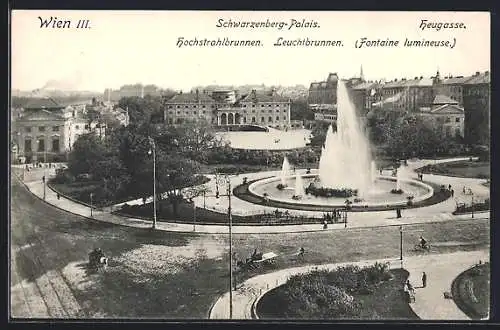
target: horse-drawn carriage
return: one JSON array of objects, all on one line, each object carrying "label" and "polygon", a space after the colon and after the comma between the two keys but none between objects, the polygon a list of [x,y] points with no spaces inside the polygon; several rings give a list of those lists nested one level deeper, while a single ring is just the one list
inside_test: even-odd
[{"label": "horse-drawn carriage", "polygon": [[237,264],[238,267],[243,270],[247,270],[256,269],[263,265],[274,264],[278,255],[273,252],[264,253],[260,252],[259,253],[255,250],[253,254],[248,258],[244,261],[238,261]]},{"label": "horse-drawn carriage", "polygon": [[102,268],[105,268],[108,264],[108,259],[100,248],[96,248],[98,249],[95,249],[89,253],[89,268],[95,271],[97,271]]}]

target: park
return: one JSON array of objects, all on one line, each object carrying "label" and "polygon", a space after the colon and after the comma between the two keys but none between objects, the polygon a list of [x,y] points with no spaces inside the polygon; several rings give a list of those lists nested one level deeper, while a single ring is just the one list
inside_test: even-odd
[{"label": "park", "polygon": [[[322,129],[322,140],[317,138],[319,132],[295,131],[234,132],[217,134],[200,125],[162,128],[144,123],[120,129],[103,142],[90,135],[80,137],[65,164],[13,165],[13,225],[26,235],[38,232],[37,241],[26,243],[22,235],[14,236],[16,273],[13,289],[16,312],[44,317],[234,319],[338,319],[388,320],[483,319],[489,316],[489,162],[484,153],[435,154],[448,148],[436,144],[436,150],[415,153],[418,141],[394,147],[398,139],[386,141],[389,149],[399,154],[378,153],[361,128],[345,90],[338,84],[339,119],[336,126]],[[86,268],[86,255],[98,246],[106,254],[106,267],[93,273]],[[25,205],[31,205],[47,216],[47,222],[41,221]],[[31,262],[37,271],[22,279]],[[429,276],[428,285],[420,285],[423,271]],[[45,243],[57,249],[64,247],[63,255],[48,249]],[[426,248],[418,248],[423,236],[429,244]],[[21,303],[22,295],[31,297],[26,305]]]}]

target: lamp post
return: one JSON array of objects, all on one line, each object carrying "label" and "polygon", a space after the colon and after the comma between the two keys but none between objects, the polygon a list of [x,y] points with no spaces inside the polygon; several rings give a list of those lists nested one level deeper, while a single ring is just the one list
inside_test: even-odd
[{"label": "lamp post", "polygon": [[230,289],[230,319],[232,319],[233,309],[232,293],[233,277],[233,269],[232,260],[233,256],[232,251],[232,219],[231,198],[231,183],[229,178],[227,176],[228,188],[228,207],[229,229],[229,259],[230,281],[229,285]]},{"label": "lamp post", "polygon": [[93,216],[93,194],[91,191],[90,196],[90,215],[92,219]]},{"label": "lamp post", "polygon": [[[44,167],[42,180],[43,182],[43,199],[46,200],[46,163],[46,151],[45,142],[43,147],[44,157]],[[38,148],[39,146],[39,145],[42,140],[40,139],[37,140]]]},{"label": "lamp post", "polygon": [[400,256],[401,270],[403,267],[403,226],[401,226],[399,227],[400,235]]},{"label": "lamp post", "polygon": [[474,195],[472,191],[471,192],[471,204],[472,202],[471,209],[471,213],[473,219],[474,217]]},{"label": "lamp post", "polygon": [[151,228],[156,229],[157,216],[156,207],[156,156],[155,145],[154,140],[150,137],[149,136],[150,149],[147,154],[151,155],[152,153],[153,161],[153,213],[154,211],[153,218],[153,224]]},{"label": "lamp post", "polygon": [[196,205],[194,199],[192,199],[193,209],[193,230],[195,233],[196,229]]}]

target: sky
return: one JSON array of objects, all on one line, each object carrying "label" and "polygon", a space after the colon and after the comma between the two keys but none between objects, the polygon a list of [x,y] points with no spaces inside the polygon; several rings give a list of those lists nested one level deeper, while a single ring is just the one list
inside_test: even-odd
[{"label": "sky", "polygon": [[[299,84],[308,86],[311,82],[325,80],[329,72],[337,72],[341,78],[358,77],[361,64],[366,80],[411,78],[418,76],[430,77],[439,69],[441,75],[469,75],[479,71],[490,71],[490,14],[486,12],[323,12],[201,11],[53,11],[32,10],[28,11],[13,11],[11,17],[11,89],[31,90],[44,87],[72,90],[102,91],[106,88],[116,89],[125,84],[144,83],[179,90],[189,90],[192,86],[213,84],[224,85],[262,84],[289,86]],[[203,39],[260,40],[262,46],[248,47],[176,47],[179,37],[186,39]],[[342,41],[342,47],[282,47],[273,45],[280,37],[286,40],[308,39]],[[277,28],[225,28],[216,26],[220,19],[227,21],[285,22],[289,24],[281,30]],[[402,46],[406,38],[413,40],[448,40],[455,48],[445,47],[410,48]],[[399,47],[369,47],[355,48],[355,42],[363,38],[370,40],[399,40]],[[423,19],[429,22],[463,23],[465,28],[445,29],[419,28]],[[40,18],[47,20],[53,17],[71,21],[69,28],[41,28]],[[289,27],[292,20],[318,23],[319,27]],[[89,20],[89,28],[76,28],[79,19]]]}]

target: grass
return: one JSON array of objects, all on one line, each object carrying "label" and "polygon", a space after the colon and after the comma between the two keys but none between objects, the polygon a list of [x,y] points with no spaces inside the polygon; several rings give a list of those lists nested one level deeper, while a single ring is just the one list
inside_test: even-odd
[{"label": "grass", "polygon": [[[353,319],[368,320],[406,320],[419,319],[409,305],[402,288],[409,275],[406,270],[398,269],[390,270],[393,279],[383,282],[377,286],[371,294],[353,294],[354,300],[360,303],[360,314]],[[283,314],[291,302],[289,301],[290,297],[285,297],[279,293],[284,290],[286,284],[271,291],[264,295],[257,305],[257,313],[260,319],[284,319]],[[338,315],[332,314],[326,319],[339,319]]]},{"label": "grass", "polygon": [[[52,181],[47,184],[55,191],[60,193],[60,195],[66,197],[79,203],[90,204],[90,194],[93,193],[93,204],[98,207],[103,207],[144,197],[144,194],[135,193],[131,193],[129,188],[128,193],[117,197],[113,200],[99,200],[97,197],[103,186],[103,181],[77,181],[69,183],[57,183]],[[203,176],[198,176],[198,183],[194,185],[206,183],[210,180]]]},{"label": "grass", "polygon": [[452,295],[455,302],[460,309],[472,319],[481,319],[489,316],[490,296],[490,263],[485,263],[471,268],[460,274],[458,276],[452,283]]},{"label": "grass", "polygon": [[456,161],[454,162],[450,162],[432,165],[428,165],[419,169],[425,173],[439,174],[451,176],[471,178],[490,179],[490,170],[491,166],[489,161]]},{"label": "grass", "polygon": [[[18,185],[11,188],[12,242],[18,246],[24,246],[28,240],[35,244],[34,252],[45,268],[34,267],[32,258],[23,250],[15,253],[20,278],[35,279],[48,270],[60,271],[71,262],[87,261],[87,253],[96,247],[101,247],[110,258],[110,266],[107,271],[93,277],[94,284],[84,289],[72,287],[75,297],[88,317],[185,319],[207,318],[209,309],[219,296],[228,290],[228,235],[204,235],[161,232],[116,226],[92,221],[50,207]],[[327,232],[287,234],[233,235],[233,249],[238,260],[248,257],[256,247],[261,252],[273,251],[279,255],[276,265],[252,271],[235,270],[235,281],[240,283],[253,276],[279,269],[306,265],[399,257],[399,227],[389,227],[350,229]],[[412,249],[422,233],[433,247],[429,253],[442,253],[489,248],[489,220],[477,220],[471,221],[454,221],[406,226],[403,241],[404,256],[420,254]],[[151,247],[165,248],[164,253],[192,248],[196,242],[202,242],[201,249],[207,250],[207,256],[200,255],[187,263],[175,260],[170,263],[181,268],[176,274],[140,272],[127,261],[114,261],[128,252]],[[305,249],[304,259],[298,260],[294,255],[302,245]],[[223,248],[220,257],[213,257],[209,252],[218,246]],[[162,255],[155,257],[144,257],[147,264],[157,263]]]}]

